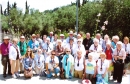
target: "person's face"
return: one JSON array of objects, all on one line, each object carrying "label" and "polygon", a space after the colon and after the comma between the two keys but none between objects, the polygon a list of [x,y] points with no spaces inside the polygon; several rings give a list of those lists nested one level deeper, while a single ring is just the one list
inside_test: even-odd
[{"label": "person's face", "polygon": [[23,42],[24,42],[25,39],[24,38],[20,38],[20,41]]},{"label": "person's face", "polygon": [[50,43],[50,40],[47,40],[47,43]]},{"label": "person's face", "polygon": [[37,34],[37,38],[40,38],[40,34]]},{"label": "person's face", "polygon": [[82,36],[77,36],[77,39],[80,39],[81,37]]},{"label": "person's face", "polygon": [[17,45],[18,43],[18,41],[14,41],[14,45]]},{"label": "person's face", "polygon": [[96,35],[96,38],[99,39],[100,39],[100,35]]},{"label": "person's face", "polygon": [[58,45],[61,45],[61,42],[58,42]]},{"label": "person's face", "polygon": [[70,40],[70,44],[73,44],[73,40]]},{"label": "person's face", "polygon": [[116,43],[118,42],[118,39],[116,39],[112,40]]},{"label": "person's face", "polygon": [[98,42],[95,41],[94,44],[96,46],[98,46]]},{"label": "person's face", "polygon": [[110,39],[107,37],[103,40],[108,41]]},{"label": "person's face", "polygon": [[52,52],[51,55],[52,56],[54,57],[56,55],[55,52]]},{"label": "person's face", "polygon": [[70,54],[70,50],[68,48],[66,51],[67,56],[68,55]]},{"label": "person's face", "polygon": [[50,36],[53,36],[52,32],[51,34],[50,32]]},{"label": "person's face", "polygon": [[9,43],[9,39],[4,39],[4,43],[7,43],[5,44]]},{"label": "person's face", "polygon": [[108,49],[111,48],[110,44],[107,44],[106,46]]},{"label": "person's face", "polygon": [[88,38],[90,38],[90,34],[86,34],[86,38],[90,39]]},{"label": "person's face", "polygon": [[100,57],[103,61],[105,59],[105,55],[101,54]]},{"label": "person's face", "polygon": [[92,56],[89,56],[88,59],[90,61],[92,61]]},{"label": "person's face", "polygon": [[27,50],[27,53],[30,54],[32,52],[29,50]]},{"label": "person's face", "polygon": [[34,36],[32,36],[32,40],[35,41],[36,37]]},{"label": "person's face", "polygon": [[80,45],[81,43],[81,41],[78,41],[77,44]]},{"label": "person's face", "polygon": [[80,51],[78,52],[77,52],[79,59],[82,55],[82,52]]},{"label": "person's face", "polygon": [[117,44],[117,49],[121,50],[119,49],[121,49],[121,44]]},{"label": "person's face", "polygon": [[64,36],[60,36],[61,39],[64,39]]},{"label": "person's face", "polygon": [[123,40],[125,44],[128,44],[128,41],[125,39]]},{"label": "person's face", "polygon": [[73,34],[69,34],[70,37],[73,37]]}]

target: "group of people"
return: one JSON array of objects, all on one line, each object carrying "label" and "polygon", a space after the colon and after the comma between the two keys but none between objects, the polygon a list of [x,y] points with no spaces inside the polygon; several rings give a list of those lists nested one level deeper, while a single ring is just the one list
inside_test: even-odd
[{"label": "group of people", "polygon": [[82,79],[86,79],[90,80],[92,84],[106,84],[110,83],[108,81],[113,79],[118,84],[122,83],[122,76],[126,73],[126,69],[125,65],[130,62],[130,48],[129,39],[128,37],[124,37],[123,42],[120,41],[118,36],[116,35],[112,37],[112,39],[107,35],[106,34],[103,38],[100,33],[96,34],[95,38],[91,39],[90,33],[86,33],[86,38],[83,38],[82,34],[78,34],[76,37],[73,32],[74,31],[70,31],[69,35],[66,39],[64,35],[65,34],[60,34],[59,38],[58,35],[52,33],[51,31],[49,36],[43,34],[42,39],[40,35],[41,34],[34,35],[36,34],[32,34],[31,39],[27,42],[26,43],[26,38],[24,36],[20,36],[20,41],[18,38],[14,38],[11,43],[9,36],[4,36],[3,41],[3,42],[0,46],[0,52],[2,56],[2,59],[1,59],[3,67],[3,77],[7,77],[7,67],[8,69],[8,75],[12,75],[13,78],[18,78],[20,77],[19,72],[24,74],[25,78],[30,78],[35,74],[41,76],[45,76],[49,78],[54,77],[66,78],[70,79],[74,77]]}]

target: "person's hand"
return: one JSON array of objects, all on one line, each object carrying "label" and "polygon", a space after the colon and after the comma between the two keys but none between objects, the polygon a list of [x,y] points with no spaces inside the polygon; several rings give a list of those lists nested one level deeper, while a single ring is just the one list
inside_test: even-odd
[{"label": "person's hand", "polygon": [[10,65],[12,65],[12,60],[10,60]]},{"label": "person's hand", "polygon": [[96,76],[96,74],[94,74],[93,77],[94,79]]},{"label": "person's hand", "polygon": [[51,71],[55,70],[53,69],[55,68],[51,68]]},{"label": "person's hand", "polygon": [[29,70],[32,70],[32,67],[29,67]]},{"label": "person's hand", "polygon": [[49,71],[47,71],[47,74],[49,74]]}]

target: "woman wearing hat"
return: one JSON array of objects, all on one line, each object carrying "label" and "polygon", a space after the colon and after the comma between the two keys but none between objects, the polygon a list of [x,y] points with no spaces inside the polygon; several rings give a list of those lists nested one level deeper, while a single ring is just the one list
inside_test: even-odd
[{"label": "woman wearing hat", "polygon": [[9,58],[9,49],[11,45],[12,44],[8,41],[10,40],[8,36],[6,36],[3,38],[3,42],[0,46],[0,54],[2,55],[2,59],[3,71],[3,77],[6,77],[7,66],[8,68],[8,74],[11,75],[11,68]]},{"label": "woman wearing hat", "polygon": [[122,42],[120,41],[118,41],[116,45],[116,48],[113,53],[114,59],[114,67],[113,78],[115,81],[113,82],[116,82],[120,84],[122,81],[123,72],[124,66],[124,62],[126,57],[126,53],[124,49],[122,47]]},{"label": "woman wearing hat", "polygon": [[96,84],[102,84],[100,83],[104,84],[108,84],[108,73],[109,63],[107,59],[106,61],[106,54],[105,53],[101,53],[100,56],[100,58],[97,62],[97,80]]},{"label": "woman wearing hat", "polygon": [[20,76],[18,73],[19,67],[19,61],[21,58],[20,50],[18,44],[17,46],[18,40],[19,39],[15,38],[13,40],[13,44],[12,45],[9,49],[9,57],[11,66],[11,70],[13,78],[21,77]]}]

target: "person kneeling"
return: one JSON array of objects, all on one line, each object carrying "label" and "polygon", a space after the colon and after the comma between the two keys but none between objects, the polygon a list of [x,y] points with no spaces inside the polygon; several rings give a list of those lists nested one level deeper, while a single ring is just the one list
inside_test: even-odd
[{"label": "person kneeling", "polygon": [[33,71],[34,59],[33,61],[34,57],[33,53],[30,48],[29,49],[28,47],[27,52],[23,61],[24,65],[24,77],[27,78],[31,78],[33,75]]},{"label": "person kneeling", "polygon": [[47,75],[46,73],[47,77],[47,78],[51,78],[53,75],[54,72],[54,76],[57,77],[57,75],[59,72],[60,71],[59,66],[59,62],[58,57],[55,56],[56,52],[55,54],[55,51],[52,51],[51,54],[51,56],[48,56],[46,59],[46,69]]}]

